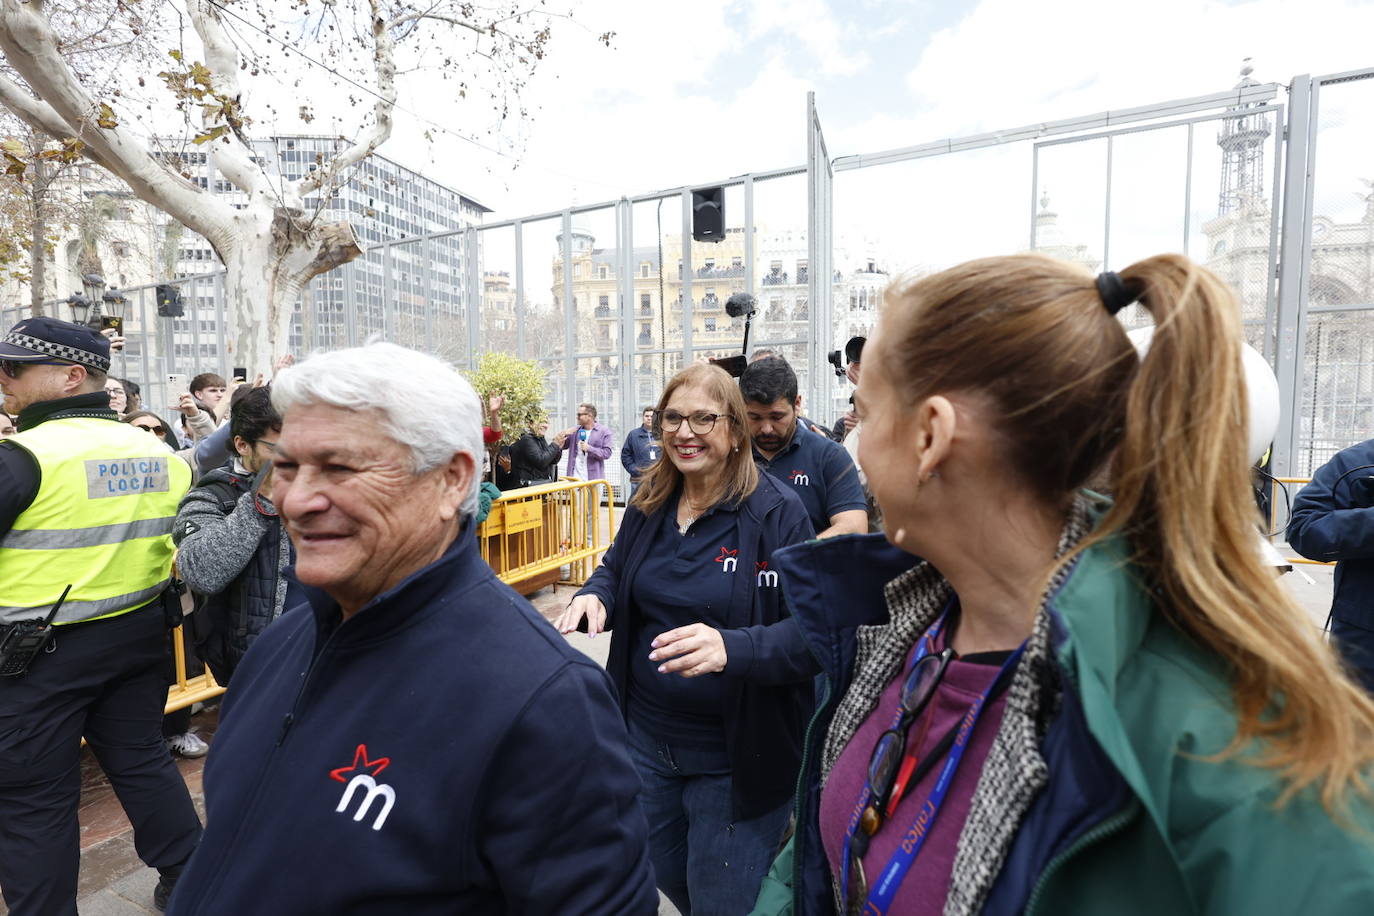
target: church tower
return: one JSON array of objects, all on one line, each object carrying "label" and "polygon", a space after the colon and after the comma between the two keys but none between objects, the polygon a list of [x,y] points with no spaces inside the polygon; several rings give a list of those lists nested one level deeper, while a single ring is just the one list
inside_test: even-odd
[{"label": "church tower", "polygon": [[[1218,205],[1218,216],[1259,208],[1266,199],[1264,169],[1264,149],[1272,130],[1267,113],[1228,118],[1223,121],[1217,142],[1223,153],[1220,195]],[[1247,57],[1240,72],[1241,80],[1235,88],[1241,89],[1259,84],[1251,78],[1253,69]],[[1258,107],[1260,103],[1250,103],[1233,107],[1232,112]]]}]

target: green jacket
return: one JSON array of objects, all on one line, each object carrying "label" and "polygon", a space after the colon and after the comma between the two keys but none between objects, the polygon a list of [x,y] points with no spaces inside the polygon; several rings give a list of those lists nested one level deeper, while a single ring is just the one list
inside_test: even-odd
[{"label": "green jacket", "polygon": [[[1065,692],[1040,748],[1049,767],[1048,782],[1020,818],[1015,838],[981,907],[982,913],[1079,914],[1374,914],[1374,808],[1367,799],[1352,802],[1347,827],[1333,822],[1310,789],[1276,809],[1281,785],[1274,771],[1231,757],[1218,762],[1205,759],[1226,747],[1236,730],[1230,684],[1221,662],[1163,619],[1127,564],[1117,541],[1086,551],[1044,609],[1050,615],[1051,649]],[[827,868],[814,816],[816,748],[853,670],[853,627],[885,620],[885,612],[862,606],[862,594],[848,608],[835,597],[854,594],[855,568],[891,568],[891,548],[874,536],[804,544],[776,556],[788,584],[791,609],[824,667],[828,687],[810,730],[805,772],[799,782],[797,834],[775,862],[763,886],[754,914],[816,914],[833,912]],[[1099,777],[1120,787],[1091,786]]]}]

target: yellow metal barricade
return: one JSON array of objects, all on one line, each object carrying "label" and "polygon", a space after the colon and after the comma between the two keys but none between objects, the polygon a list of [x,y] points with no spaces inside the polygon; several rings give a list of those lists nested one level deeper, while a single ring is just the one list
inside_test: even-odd
[{"label": "yellow metal barricade", "polygon": [[[579,585],[586,581],[615,536],[615,510],[610,483],[606,480],[586,481],[567,479],[557,482],[509,491],[493,503],[490,514],[477,531],[482,557],[503,581],[525,594],[556,582]],[[193,677],[187,677],[186,627],[178,627],[172,635],[176,679],[169,690],[165,711],[170,712],[216,697],[225,691],[208,669]]]},{"label": "yellow metal barricade", "polygon": [[492,504],[491,512],[477,531],[482,557],[503,581],[525,594],[554,583],[583,584],[592,573],[600,556],[610,547],[615,531],[615,510],[610,483],[606,480],[584,481],[568,478],[559,481],[508,491]]},{"label": "yellow metal barricade", "polygon": [[224,693],[225,687],[219,685],[207,667],[202,674],[188,678],[186,670],[186,629],[184,625],[172,631],[172,639],[175,667],[175,681],[169,689],[165,713],[169,713],[212,698]]}]

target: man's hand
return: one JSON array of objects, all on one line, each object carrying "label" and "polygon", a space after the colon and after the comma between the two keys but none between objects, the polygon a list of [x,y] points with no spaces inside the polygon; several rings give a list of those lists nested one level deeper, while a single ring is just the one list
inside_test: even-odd
[{"label": "man's hand", "polygon": [[112,351],[121,351],[125,348],[126,342],[126,338],[118,333],[117,329],[113,328],[107,328],[100,331],[101,335],[106,337],[110,343],[110,347]]},{"label": "man's hand", "polygon": [[503,472],[510,473],[512,465],[512,461],[510,455],[508,454],[497,454],[497,463]]},{"label": "man's hand", "polygon": [[274,360],[272,375],[273,379],[284,369],[293,365],[295,361],[294,354],[286,354]]},{"label": "man's hand", "polygon": [[187,392],[180,395],[178,404],[174,408],[187,418],[194,418],[200,410],[193,396]]},{"label": "man's hand", "polygon": [[587,619],[587,632],[589,637],[593,637],[603,630],[606,617],[606,610],[600,599],[592,595],[576,595],[562,614],[553,623],[560,633],[567,634],[575,631],[584,617]]},{"label": "man's hand", "polygon": [[854,428],[858,425],[859,420],[855,412],[851,410],[846,412],[843,417],[843,420],[846,430],[852,432]]},{"label": "man's hand", "polygon": [[663,663],[658,666],[659,673],[677,673],[684,677],[692,677],[722,671],[727,664],[727,656],[722,636],[718,630],[701,623],[697,623],[662,633],[652,641],[654,651],[650,653],[649,660]]},{"label": "man's hand", "polygon": [[579,440],[579,448],[581,452],[586,453],[588,452],[588,442],[585,440]]},{"label": "man's hand", "polygon": [[488,411],[494,416],[504,405],[506,399],[503,394],[493,394],[488,400]]}]

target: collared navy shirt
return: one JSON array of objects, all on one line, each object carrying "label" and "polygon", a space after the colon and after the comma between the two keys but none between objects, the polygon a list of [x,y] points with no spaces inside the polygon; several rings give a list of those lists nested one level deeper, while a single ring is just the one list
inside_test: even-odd
[{"label": "collared navy shirt", "polygon": [[686,679],[679,673],[659,674],[658,663],[648,660],[654,638],[669,630],[699,622],[723,629],[736,575],[747,574],[738,570],[739,511],[736,507],[716,506],[694,521],[683,535],[677,527],[677,499],[665,503],[662,520],[653,533],[654,541],[631,586],[637,624],[630,668],[629,715],[651,734],[702,748],[725,747],[723,708],[725,686],[721,672]]},{"label": "collared navy shirt", "polygon": [[831,527],[831,519],[840,512],[850,510],[867,510],[867,505],[856,467],[845,449],[828,437],[817,434],[798,422],[791,441],[769,461],[754,447],[754,456],[758,467],[771,475],[799,497],[806,508],[817,533]]}]

